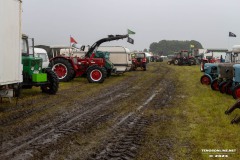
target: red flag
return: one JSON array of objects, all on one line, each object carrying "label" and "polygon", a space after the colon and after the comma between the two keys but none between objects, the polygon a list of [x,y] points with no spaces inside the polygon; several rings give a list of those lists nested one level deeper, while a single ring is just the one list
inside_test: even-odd
[{"label": "red flag", "polygon": [[77,43],[75,39],[74,38],[70,36],[70,43]]}]

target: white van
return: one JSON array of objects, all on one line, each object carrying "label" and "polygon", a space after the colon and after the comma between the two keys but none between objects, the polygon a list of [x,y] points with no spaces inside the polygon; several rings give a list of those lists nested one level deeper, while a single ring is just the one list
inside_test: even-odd
[{"label": "white van", "polygon": [[39,48],[34,48],[34,53],[36,57],[41,57],[43,60],[42,68],[47,68],[49,64],[49,60],[48,55],[45,49]]}]

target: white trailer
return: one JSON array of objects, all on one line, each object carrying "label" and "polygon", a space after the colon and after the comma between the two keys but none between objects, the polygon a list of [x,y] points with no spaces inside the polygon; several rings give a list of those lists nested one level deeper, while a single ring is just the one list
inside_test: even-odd
[{"label": "white trailer", "polygon": [[123,73],[130,70],[132,65],[131,53],[129,49],[121,46],[100,46],[99,48],[98,46],[98,51],[109,52],[110,54],[110,60],[114,65],[114,66],[116,69],[116,73],[119,74]]},{"label": "white trailer", "polygon": [[14,89],[16,89],[19,83],[22,82],[22,70],[23,68],[21,62],[21,41],[22,37],[21,22],[21,14],[22,10],[21,6],[22,4],[21,0],[0,0],[0,26],[1,24],[0,33],[0,97],[12,97],[14,94]]}]

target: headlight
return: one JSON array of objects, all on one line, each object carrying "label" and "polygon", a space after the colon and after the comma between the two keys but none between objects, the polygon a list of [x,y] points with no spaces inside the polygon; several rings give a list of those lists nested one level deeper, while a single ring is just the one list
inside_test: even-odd
[{"label": "headlight", "polygon": [[34,69],[34,67],[31,67],[32,72]]},{"label": "headlight", "polygon": [[39,67],[39,72],[41,69],[41,67]]}]

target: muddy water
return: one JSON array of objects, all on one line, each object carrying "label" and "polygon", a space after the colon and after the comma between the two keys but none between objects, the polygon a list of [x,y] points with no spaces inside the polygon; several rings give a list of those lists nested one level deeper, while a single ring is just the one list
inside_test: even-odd
[{"label": "muddy water", "polygon": [[[45,95],[35,96],[30,102],[28,98],[22,98],[20,103],[2,111],[2,115],[6,115],[0,117],[1,131],[1,144],[0,159],[133,159],[137,156],[146,135],[146,130],[150,124],[159,119],[153,115],[145,115],[145,112],[150,108],[156,107],[154,100],[163,107],[167,105],[171,99],[174,93],[174,83],[167,77],[171,72],[167,66],[159,63],[151,63],[146,71],[137,71],[128,73],[120,81],[116,80],[111,84],[111,77],[104,82],[106,86],[95,89],[96,86],[87,84],[88,88],[84,88],[84,84],[74,83],[69,89],[60,89],[59,93],[55,96],[51,97]],[[80,85],[84,91],[80,91],[77,89]]]}]

